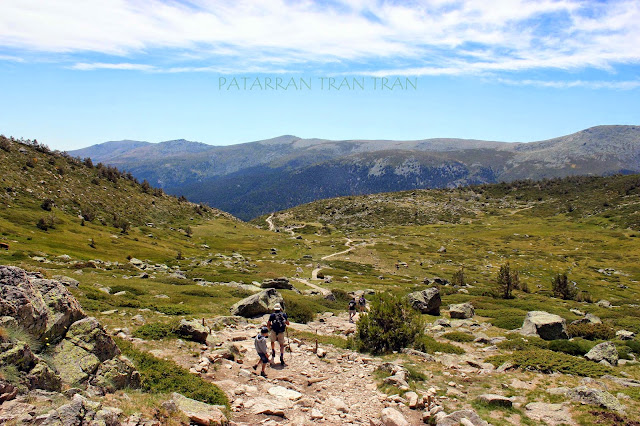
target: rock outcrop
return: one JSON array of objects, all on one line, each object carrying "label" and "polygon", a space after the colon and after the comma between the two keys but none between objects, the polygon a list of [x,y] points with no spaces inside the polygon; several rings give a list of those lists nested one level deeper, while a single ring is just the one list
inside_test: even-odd
[{"label": "rock outcrop", "polygon": [[220,406],[211,405],[188,398],[178,393],[173,393],[171,400],[164,404],[166,408],[167,406],[182,413],[191,420],[194,424],[206,426],[219,426],[227,424],[227,419],[223,412],[224,407]]},{"label": "rock outcrop", "polygon": [[624,407],[620,403],[617,398],[608,392],[601,390],[590,388],[586,386],[580,386],[568,391],[567,395],[576,401],[586,404],[602,407],[613,411],[622,412],[624,411]]},{"label": "rock outcrop", "polygon": [[557,315],[542,311],[531,311],[526,314],[522,328],[520,330],[521,334],[528,336],[538,336],[545,340],[567,339],[568,337],[566,331],[566,320],[563,318]]},{"label": "rock outcrop", "polygon": [[475,311],[473,305],[468,302],[466,303],[449,305],[450,318],[455,319],[467,319],[471,318],[475,315]]},{"label": "rock outcrop", "polygon": [[272,312],[276,303],[278,303],[284,306],[284,300],[278,291],[274,289],[267,289],[244,299],[236,303],[230,308],[232,315],[236,315],[244,317],[253,317],[266,314]]},{"label": "rock outcrop", "polygon": [[286,277],[279,277],[281,278],[270,279],[264,280],[260,285],[261,288],[288,289],[289,290],[293,289],[293,286]]},{"label": "rock outcrop", "polygon": [[433,287],[422,291],[419,291],[408,294],[407,297],[411,305],[422,313],[425,314],[439,315],[440,311],[441,301],[440,293],[438,288]]},{"label": "rock outcrop", "polygon": [[189,321],[185,319],[182,319],[179,324],[178,329],[178,334],[183,337],[200,343],[206,344],[207,338],[209,335],[209,330],[199,322],[196,320]]},{"label": "rock outcrop", "polygon": [[585,358],[592,361],[596,362],[600,362],[605,361],[609,364],[613,366],[618,364],[619,355],[615,345],[611,342],[603,342],[593,347],[589,352],[585,354]]}]

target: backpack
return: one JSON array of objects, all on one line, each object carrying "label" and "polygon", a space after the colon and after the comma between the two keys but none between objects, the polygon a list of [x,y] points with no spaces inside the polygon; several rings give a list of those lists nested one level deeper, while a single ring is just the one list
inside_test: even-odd
[{"label": "backpack", "polygon": [[281,312],[277,312],[275,313],[274,314],[274,318],[271,324],[271,327],[274,332],[279,334],[280,333],[284,332],[286,328],[286,321],[285,314]]},{"label": "backpack", "polygon": [[354,310],[356,306],[356,302],[353,300],[352,299],[349,303],[349,310]]}]

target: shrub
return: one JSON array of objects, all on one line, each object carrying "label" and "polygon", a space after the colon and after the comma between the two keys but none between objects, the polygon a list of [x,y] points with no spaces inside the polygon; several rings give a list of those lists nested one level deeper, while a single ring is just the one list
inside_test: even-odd
[{"label": "shrub", "polygon": [[491,322],[494,326],[508,330],[512,330],[522,326],[526,314],[527,313],[519,309],[509,308],[505,308],[505,309],[489,310],[480,309],[476,310],[476,314],[492,318]]},{"label": "shrub", "polygon": [[588,340],[612,340],[615,336],[615,332],[613,328],[605,324],[584,323],[580,324],[569,324],[567,327],[567,334],[571,337],[582,337]]},{"label": "shrub", "polygon": [[229,406],[226,395],[220,388],[183,368],[171,361],[159,359],[145,352],[138,350],[129,342],[116,338],[117,343],[123,354],[129,358],[135,365],[141,376],[142,389],[150,393],[168,393],[177,392],[185,396],[208,404]]},{"label": "shrub", "polygon": [[302,323],[306,323],[312,321],[315,315],[314,311],[312,310],[310,306],[302,301],[286,297],[284,298],[285,302],[286,312],[289,319],[294,322]]},{"label": "shrub", "polygon": [[379,354],[386,353],[412,346],[423,327],[423,322],[419,313],[412,308],[406,298],[402,298],[394,294],[383,293],[374,297],[370,303],[370,312],[361,316],[357,323],[356,344],[359,350]]},{"label": "shrub", "polygon": [[150,340],[160,340],[172,337],[176,337],[177,324],[175,321],[170,323],[152,323],[143,325],[134,331],[133,336],[139,338]]},{"label": "shrub", "polygon": [[40,218],[36,224],[36,227],[44,231],[46,231],[49,229],[49,225],[48,221],[44,218]]},{"label": "shrub", "polygon": [[452,341],[461,342],[471,342],[474,340],[474,336],[468,333],[456,331],[452,331],[454,332],[448,332],[441,336],[444,338]]},{"label": "shrub", "polygon": [[583,290],[579,290],[581,291],[578,291],[574,299],[578,302],[594,303],[591,294],[588,292]]},{"label": "shrub", "polygon": [[54,201],[51,199],[45,199],[41,204],[41,208],[46,211],[51,211],[53,206],[54,206]]},{"label": "shrub", "polygon": [[426,335],[420,335],[416,340],[413,347],[417,350],[428,353],[443,352],[443,353],[460,354],[460,355],[465,353],[464,349],[463,349],[458,346],[448,343],[440,342],[436,341],[433,337]]},{"label": "shrub", "polygon": [[548,349],[557,352],[562,352],[570,355],[581,356],[587,353],[594,345],[594,344],[585,340],[575,340],[571,341],[567,340],[553,340],[548,343]]},{"label": "shrub", "polygon": [[460,286],[464,286],[466,285],[464,273],[464,267],[461,267],[458,271],[454,272],[454,273],[452,277],[452,284],[455,285]]},{"label": "shrub", "polygon": [[640,341],[636,340],[630,340],[624,342],[626,346],[630,348],[631,351],[637,354],[640,354]]},{"label": "shrub", "polygon": [[171,305],[163,305],[159,306],[154,306],[156,311],[164,313],[168,315],[186,315],[192,313],[190,309],[184,306],[178,305],[179,306]]},{"label": "shrub", "polygon": [[10,152],[11,150],[11,145],[12,145],[10,141],[4,137],[1,137],[0,135],[0,149],[5,150],[3,151]]},{"label": "shrub", "polygon": [[335,298],[336,302],[340,302],[341,304],[345,304],[349,301],[351,300],[351,296],[344,290],[340,289],[332,289],[331,292]]},{"label": "shrub", "polygon": [[507,355],[499,355],[487,358],[485,361],[498,366],[505,362],[509,361],[516,367],[535,370],[544,373],[560,372],[560,373],[591,377],[599,377],[613,372],[612,368],[578,357],[542,349],[530,349],[532,350],[517,351]]},{"label": "shrub", "polygon": [[578,291],[575,283],[569,283],[567,273],[557,274],[554,278],[552,282],[552,289],[555,297],[561,298],[565,300],[573,300],[576,296]]},{"label": "shrub", "polygon": [[497,345],[500,349],[511,350],[528,350],[536,348],[547,348],[547,342],[540,338],[535,336],[530,336],[524,337],[518,334],[512,333],[506,335],[507,340],[498,343]]}]

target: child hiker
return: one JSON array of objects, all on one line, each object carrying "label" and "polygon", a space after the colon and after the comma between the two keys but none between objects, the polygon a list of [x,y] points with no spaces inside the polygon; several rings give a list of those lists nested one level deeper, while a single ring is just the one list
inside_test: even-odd
[{"label": "child hiker", "polygon": [[355,295],[349,302],[348,306],[349,316],[349,322],[352,323],[354,322],[353,318],[355,317],[356,313],[356,302]]},{"label": "child hiker", "polygon": [[262,327],[259,334],[254,338],[254,343],[259,359],[258,363],[253,366],[254,372],[260,364],[262,364],[260,376],[267,377],[265,370],[266,366],[269,362],[269,358],[267,354],[267,340],[269,333],[268,327]]}]

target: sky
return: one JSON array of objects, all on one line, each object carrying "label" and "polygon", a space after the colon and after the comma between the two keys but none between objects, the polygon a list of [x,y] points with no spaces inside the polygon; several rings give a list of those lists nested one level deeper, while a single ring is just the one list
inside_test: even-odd
[{"label": "sky", "polygon": [[55,149],[70,150],[110,140],[134,139],[155,142],[180,138],[219,145],[253,141],[288,134],[309,138],[344,139],[418,139],[448,137],[523,142],[552,138],[600,124],[640,124],[640,0],[322,0],[108,0],[0,0],[0,134],[39,140]]}]

